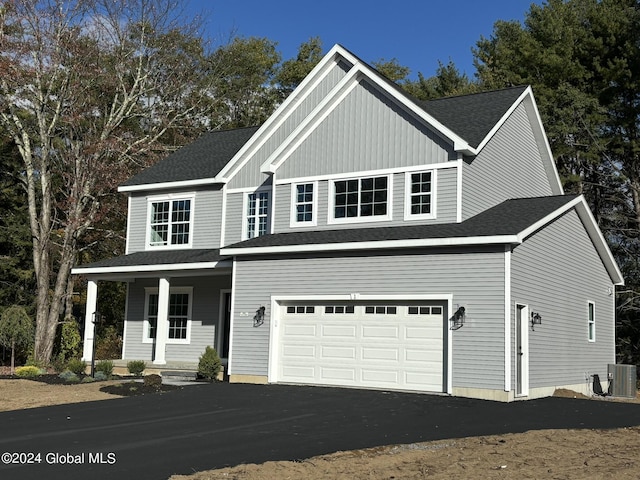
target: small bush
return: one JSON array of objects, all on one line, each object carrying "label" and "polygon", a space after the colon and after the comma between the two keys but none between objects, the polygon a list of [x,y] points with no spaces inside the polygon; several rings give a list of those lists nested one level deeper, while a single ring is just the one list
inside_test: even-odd
[{"label": "small bush", "polygon": [[77,376],[84,375],[86,368],[86,363],[82,360],[75,358],[71,358],[73,359],[68,360],[66,366],[66,370],[73,372]]},{"label": "small bush", "polygon": [[24,366],[16,368],[15,373],[18,376],[22,378],[33,378],[38,376],[42,374],[42,370],[35,366]]},{"label": "small bush", "polygon": [[93,379],[96,381],[103,381],[108,380],[108,378],[106,374],[102,371],[96,371],[95,370]]},{"label": "small bush", "polygon": [[65,381],[65,382],[70,383],[78,383],[80,380],[78,375],[74,372],[70,370],[66,370],[64,371],[57,376]]},{"label": "small bush", "polygon": [[102,372],[108,378],[112,377],[114,365],[112,361],[110,360],[102,360],[97,363],[95,367],[96,372]]},{"label": "small bush", "polygon": [[96,358],[105,359],[120,359],[122,350],[122,338],[114,326],[108,326],[103,333],[97,336],[96,350],[95,352]]},{"label": "small bush", "polygon": [[215,381],[222,367],[221,360],[215,348],[207,346],[204,353],[199,357],[198,373],[200,376],[210,381]]},{"label": "small bush", "polygon": [[90,383],[94,382],[98,380],[97,378],[93,378],[90,376],[85,376],[81,381],[81,383]]},{"label": "small bush", "polygon": [[144,371],[146,368],[146,364],[144,361],[140,360],[132,360],[134,361],[129,361],[127,364],[127,368],[129,372],[129,373],[137,377],[141,376]]},{"label": "small bush", "polygon": [[161,376],[156,374],[151,374],[153,375],[148,375],[144,377],[144,385],[147,386],[156,387],[160,387],[162,384],[162,378]]}]

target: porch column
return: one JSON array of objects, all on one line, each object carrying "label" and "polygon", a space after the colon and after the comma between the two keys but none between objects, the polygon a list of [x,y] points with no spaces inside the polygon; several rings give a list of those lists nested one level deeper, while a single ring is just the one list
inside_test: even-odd
[{"label": "porch column", "polygon": [[94,336],[95,332],[94,315],[96,311],[97,297],[97,282],[89,279],[87,287],[86,307],[85,316],[83,351],[82,361],[90,362],[93,354]]},{"label": "porch column", "polygon": [[168,335],[169,320],[168,319],[169,296],[170,290],[170,278],[159,278],[158,299],[158,307],[156,333],[155,344],[155,354],[153,364],[162,365],[166,364],[165,356],[166,342]]}]

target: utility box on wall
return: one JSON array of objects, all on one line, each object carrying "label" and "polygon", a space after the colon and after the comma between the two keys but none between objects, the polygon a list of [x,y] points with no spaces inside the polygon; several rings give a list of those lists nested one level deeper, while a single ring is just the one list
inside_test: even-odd
[{"label": "utility box on wall", "polygon": [[609,364],[608,367],[608,375],[613,387],[611,391],[612,396],[635,398],[636,394],[637,370],[635,365]]}]

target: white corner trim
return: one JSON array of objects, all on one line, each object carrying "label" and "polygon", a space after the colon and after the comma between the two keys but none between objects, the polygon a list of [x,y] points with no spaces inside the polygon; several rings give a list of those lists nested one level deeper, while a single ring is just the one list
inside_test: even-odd
[{"label": "white corner trim", "polygon": [[511,248],[509,245],[505,245],[504,264],[504,283],[505,287],[504,296],[504,378],[504,390],[507,392],[511,391],[511,385],[512,381],[511,374]]}]

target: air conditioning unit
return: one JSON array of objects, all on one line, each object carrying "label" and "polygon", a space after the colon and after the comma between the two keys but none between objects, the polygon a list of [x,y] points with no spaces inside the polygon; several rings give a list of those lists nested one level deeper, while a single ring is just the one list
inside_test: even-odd
[{"label": "air conditioning unit", "polygon": [[609,364],[608,367],[608,376],[612,384],[612,388],[611,392],[612,396],[634,398],[636,397],[637,370],[635,365]]}]

